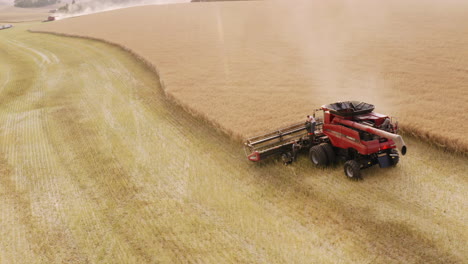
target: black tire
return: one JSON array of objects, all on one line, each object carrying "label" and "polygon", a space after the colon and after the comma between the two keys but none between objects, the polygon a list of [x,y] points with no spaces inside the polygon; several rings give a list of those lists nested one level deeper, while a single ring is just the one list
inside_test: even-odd
[{"label": "black tire", "polygon": [[287,165],[292,163],[293,159],[291,152],[284,152],[286,153],[282,153],[281,157],[283,164]]},{"label": "black tire", "polygon": [[360,165],[357,161],[353,160],[348,160],[350,161],[345,162],[344,167],[344,171],[346,176],[350,179],[356,180],[361,178]]},{"label": "black tire", "polygon": [[328,159],[326,154],[322,147],[320,145],[316,145],[316,146],[311,147],[309,153],[309,157],[312,163],[317,166],[319,167],[323,167],[327,165],[328,163]]},{"label": "black tire", "polygon": [[396,149],[392,149],[390,152],[390,154],[395,154],[398,156],[391,156],[391,161],[392,159],[393,165],[391,166],[396,166],[398,164],[399,160],[399,154],[397,150]]},{"label": "black tire", "polygon": [[323,143],[319,145],[323,150],[326,154],[327,158],[329,164],[334,164],[336,160],[336,155],[331,144],[327,143]]}]

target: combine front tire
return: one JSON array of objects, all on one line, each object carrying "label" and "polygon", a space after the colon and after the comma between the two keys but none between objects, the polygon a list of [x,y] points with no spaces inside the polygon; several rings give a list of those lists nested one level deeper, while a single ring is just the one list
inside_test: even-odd
[{"label": "combine front tire", "polygon": [[293,156],[291,152],[284,152],[286,153],[282,153],[281,158],[284,165],[288,165],[292,163],[293,161]]},{"label": "combine front tire", "polygon": [[356,180],[361,178],[360,165],[357,161],[353,160],[348,160],[344,165],[344,171],[346,176],[351,179]]},{"label": "combine front tire", "polygon": [[334,151],[332,146],[328,143],[323,143],[319,145],[323,150],[325,153],[327,157],[328,163],[331,164],[335,163],[336,157],[336,155]]},{"label": "combine front tire", "polygon": [[309,153],[309,157],[313,164],[320,167],[327,165],[328,161],[327,155],[326,154],[322,147],[320,145],[316,145],[316,146],[311,147]]}]

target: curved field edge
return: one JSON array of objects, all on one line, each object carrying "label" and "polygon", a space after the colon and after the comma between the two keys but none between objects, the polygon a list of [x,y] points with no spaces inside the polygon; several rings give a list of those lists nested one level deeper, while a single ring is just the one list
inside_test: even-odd
[{"label": "curved field edge", "polygon": [[[414,154],[394,170],[371,169],[365,181],[358,183],[348,181],[343,177],[341,167],[323,170],[313,169],[304,157],[292,167],[285,167],[273,160],[263,164],[251,164],[244,160],[238,146],[227,138],[212,132],[197,139],[200,133],[191,134],[184,127],[200,125],[196,122],[177,124],[184,129],[180,131],[183,148],[191,139],[197,144],[203,144],[198,162],[193,162],[195,156],[177,155],[176,164],[182,163],[181,174],[170,174],[165,184],[159,184],[145,171],[130,177],[120,165],[103,175],[111,180],[97,179],[91,174],[84,178],[92,181],[84,189],[91,198],[99,198],[108,203],[115,199],[124,202],[108,209],[94,211],[98,226],[107,227],[111,222],[114,231],[121,231],[121,236],[112,236],[112,232],[105,233],[103,246],[115,244],[124,240],[123,249],[131,248],[145,258],[151,258],[152,248],[140,247],[154,241],[141,235],[145,228],[156,226],[144,220],[160,218],[166,221],[157,230],[163,231],[167,227],[172,233],[164,232],[160,242],[163,246],[161,253],[173,252],[176,256],[171,260],[217,262],[221,259],[231,259],[235,262],[293,262],[303,256],[302,262],[307,263],[312,259],[319,263],[342,261],[371,262],[424,262],[455,263],[463,258],[460,241],[460,228],[455,232],[456,227],[463,227],[466,216],[460,205],[462,189],[466,186],[466,179],[461,172],[467,166],[460,163],[461,159],[451,155],[441,158],[447,168],[443,168],[438,161],[440,153],[425,145],[409,141],[414,147]],[[164,200],[148,201],[147,190],[167,192],[178,198],[180,190],[178,183],[185,178],[189,180],[183,210],[176,209],[161,215],[168,206],[158,207]],[[95,171],[103,174],[102,165],[108,166],[113,158],[108,150],[94,159]],[[148,179],[143,186],[123,185],[119,178],[125,180]],[[63,142],[80,148],[80,141],[87,139],[85,134],[77,140],[72,138]],[[73,172],[85,164],[78,159],[77,163],[65,160]],[[143,222],[132,220],[123,213],[135,212],[137,216],[144,215]],[[158,124],[149,122],[146,129],[162,129]],[[53,133],[50,138],[71,138],[65,134]],[[135,224],[135,230],[127,230],[126,221]],[[103,249],[101,245],[91,252],[90,258]],[[179,217],[183,211],[192,215],[185,219]],[[122,155],[120,162],[127,162],[127,152]],[[200,234],[185,241],[186,234]],[[121,197],[114,195],[119,189],[125,195]],[[70,119],[81,113],[67,113]],[[199,169],[205,166],[211,166],[208,171]],[[149,153],[154,155],[155,149],[149,147]],[[179,200],[166,199],[177,205]],[[100,216],[105,216],[103,223],[98,221]],[[203,126],[203,132],[213,130]],[[184,162],[189,164],[190,168],[184,169]],[[93,112],[87,112],[80,115],[85,117]],[[137,204],[142,211],[134,211]],[[213,222],[205,222],[208,216]],[[179,113],[185,118],[190,115]],[[463,231],[461,237],[467,237]]]},{"label": "curved field edge", "polygon": [[73,38],[78,38],[101,42],[118,48],[130,54],[137,60],[141,62],[151,71],[156,75],[160,82],[161,88],[166,98],[179,106],[183,109],[188,113],[195,117],[200,118],[200,121],[204,122],[208,124],[219,131],[229,136],[234,140],[241,142],[246,138],[241,135],[230,129],[224,127],[217,122],[218,121],[213,120],[203,113],[198,111],[183,103],[174,96],[167,91],[163,78],[159,72],[158,67],[133,50],[114,42],[99,38],[70,34],[51,32],[48,31],[34,30],[29,29],[28,31],[32,33],[43,34],[48,34],[56,36],[66,37]]},{"label": "curved field edge", "polygon": [[[59,36],[75,38],[80,38],[98,41],[117,47],[129,53],[144,64],[153,72],[158,76],[163,90],[167,98],[180,106],[186,111],[192,115],[201,118],[206,123],[210,125],[229,136],[234,140],[241,144],[246,137],[246,135],[242,135],[231,129],[223,126],[218,122],[210,117],[206,114],[196,110],[183,103],[170,93],[166,91],[164,81],[158,69],[158,67],[136,52],[129,48],[114,42],[109,41],[101,38],[71,34],[29,29],[30,33],[49,34]],[[401,127],[401,131],[404,136],[410,135],[436,147],[442,150],[451,151],[458,153],[463,156],[468,156],[468,145],[461,141],[441,136],[426,129],[407,124],[403,124]]]}]

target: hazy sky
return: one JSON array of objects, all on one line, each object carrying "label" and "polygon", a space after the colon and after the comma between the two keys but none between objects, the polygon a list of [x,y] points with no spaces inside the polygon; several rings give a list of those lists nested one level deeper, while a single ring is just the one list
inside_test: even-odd
[{"label": "hazy sky", "polygon": [[[169,0],[128,0],[127,2],[131,4],[132,2],[136,3],[140,3],[145,2],[151,4],[155,3],[153,4],[168,2],[183,2],[185,1]],[[110,2],[113,0],[78,0],[76,2],[81,2],[83,3],[88,2],[101,3]],[[0,3],[5,4],[13,4],[14,0],[0,0]],[[63,0],[60,2],[65,3],[69,3],[73,0]],[[188,2],[188,0],[187,1],[184,2]]]}]

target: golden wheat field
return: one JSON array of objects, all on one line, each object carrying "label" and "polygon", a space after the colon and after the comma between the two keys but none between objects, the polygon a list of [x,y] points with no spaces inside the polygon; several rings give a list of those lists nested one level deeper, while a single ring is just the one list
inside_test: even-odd
[{"label": "golden wheat field", "polygon": [[[405,137],[410,150],[395,169],[368,169],[364,181],[350,181],[344,177],[341,166],[324,169],[315,169],[304,154],[293,166],[283,166],[279,160],[272,159],[260,164],[252,164],[246,160],[240,144],[215,129],[206,119],[192,116],[167,97],[152,69],[122,49],[96,41],[27,32],[34,24],[16,24],[14,28],[0,33],[0,263],[462,263],[466,261],[467,221],[467,177],[468,165],[465,157],[446,152],[411,137]],[[183,63],[176,55],[173,63]]]},{"label": "golden wheat field", "polygon": [[343,0],[321,1],[299,1],[262,1],[199,3],[131,8],[70,19],[35,27],[34,30],[97,38],[120,45],[136,53],[158,68],[167,93],[192,111],[206,118],[237,138],[244,138],[303,118],[315,108],[331,102],[354,99],[374,103],[378,111],[398,117],[404,130],[443,147],[464,152],[468,150],[466,113],[468,109],[468,29],[466,25],[467,1],[374,1],[368,0],[357,3]]},{"label": "golden wheat field", "polygon": [[54,7],[32,8],[18,8],[0,3],[0,22],[16,22],[33,21],[37,21],[46,19],[49,14],[48,11]]}]

